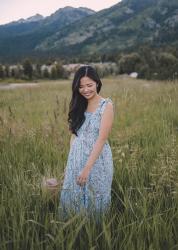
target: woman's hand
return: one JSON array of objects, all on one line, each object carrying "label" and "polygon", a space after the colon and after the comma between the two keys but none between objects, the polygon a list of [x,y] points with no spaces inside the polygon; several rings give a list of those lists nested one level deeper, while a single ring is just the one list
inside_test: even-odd
[{"label": "woman's hand", "polygon": [[89,167],[85,166],[80,174],[77,178],[77,184],[81,186],[86,184],[90,171]]}]

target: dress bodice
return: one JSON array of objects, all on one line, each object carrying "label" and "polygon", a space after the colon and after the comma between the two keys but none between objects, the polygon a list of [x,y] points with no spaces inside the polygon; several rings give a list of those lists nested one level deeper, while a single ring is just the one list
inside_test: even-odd
[{"label": "dress bodice", "polygon": [[94,112],[89,112],[85,111],[84,116],[85,114],[85,120],[84,122],[77,132],[78,136],[81,137],[81,136],[85,138],[86,139],[90,140],[90,138],[92,139],[96,139],[96,138],[99,134],[99,130],[100,126],[101,118],[104,111],[104,109],[108,101],[110,101],[112,102],[110,98],[105,98],[107,99],[101,98],[99,102],[99,104],[97,108]]}]

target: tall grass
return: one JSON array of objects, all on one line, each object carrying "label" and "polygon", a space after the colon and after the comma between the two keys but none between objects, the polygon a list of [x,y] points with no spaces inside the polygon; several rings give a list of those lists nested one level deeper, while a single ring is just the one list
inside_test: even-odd
[{"label": "tall grass", "polygon": [[178,84],[166,82],[147,82],[142,80],[118,79],[109,79],[103,79],[104,84],[100,94],[104,97],[111,97],[114,103],[115,117],[113,128],[109,140],[113,154],[114,166],[114,175],[112,187],[112,205],[109,214],[103,217],[100,225],[93,219],[76,215],[66,221],[58,219],[58,201],[54,204],[46,202],[41,193],[40,183],[43,175],[59,176],[63,173],[67,159],[70,135],[68,129],[67,118],[68,106],[71,94],[69,81],[62,81],[58,84],[45,84],[37,88],[0,91],[0,230],[0,249],[83,249],[114,249],[141,250],[178,249],[178,213],[177,209],[178,201],[178,152],[177,148],[178,128]]}]

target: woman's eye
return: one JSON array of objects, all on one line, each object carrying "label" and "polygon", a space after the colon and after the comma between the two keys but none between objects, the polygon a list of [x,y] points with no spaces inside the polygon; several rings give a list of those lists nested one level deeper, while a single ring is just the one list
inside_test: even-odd
[{"label": "woman's eye", "polygon": [[[92,87],[92,85],[88,85],[88,87]],[[83,86],[78,87],[81,88],[83,88]]]}]

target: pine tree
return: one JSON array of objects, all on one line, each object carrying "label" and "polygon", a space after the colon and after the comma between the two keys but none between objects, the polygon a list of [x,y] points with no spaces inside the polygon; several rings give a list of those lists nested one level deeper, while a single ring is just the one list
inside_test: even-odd
[{"label": "pine tree", "polygon": [[4,66],[0,65],[0,78],[4,78],[4,72],[3,67]]},{"label": "pine tree", "polygon": [[33,68],[31,63],[30,60],[26,59],[23,64],[24,75],[28,77],[28,79],[32,79],[33,73]]}]

